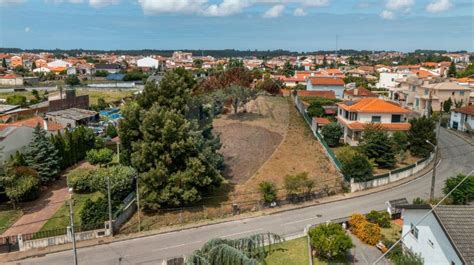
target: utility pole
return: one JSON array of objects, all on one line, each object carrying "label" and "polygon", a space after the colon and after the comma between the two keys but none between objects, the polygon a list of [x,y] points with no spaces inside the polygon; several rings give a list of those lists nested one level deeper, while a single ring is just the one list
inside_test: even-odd
[{"label": "utility pole", "polygon": [[138,227],[138,232],[141,232],[141,221],[140,214],[139,193],[139,177],[137,174],[136,179],[136,197],[137,209]]},{"label": "utility pole", "polygon": [[[74,265],[76,265],[78,264],[77,255],[76,243],[75,236],[74,224],[73,211],[73,203],[72,194],[70,194],[69,204],[69,208],[70,226],[70,230],[72,239],[73,249],[74,261]],[[69,189],[70,192],[73,190]]]},{"label": "utility pole", "polygon": [[427,143],[431,144],[434,148],[434,162],[432,172],[431,188],[430,193],[430,201],[433,201],[434,199],[435,188],[436,174],[436,168],[439,150],[439,143],[440,125],[441,121],[442,113],[440,113],[440,117],[438,123],[437,131],[436,136],[436,145],[435,145],[427,140]]},{"label": "utility pole", "polygon": [[112,236],[114,232],[114,230],[113,232],[112,217],[112,211],[111,198],[110,181],[110,177],[108,174],[107,179],[107,186],[108,200],[108,204],[109,220],[109,224],[111,232]]}]

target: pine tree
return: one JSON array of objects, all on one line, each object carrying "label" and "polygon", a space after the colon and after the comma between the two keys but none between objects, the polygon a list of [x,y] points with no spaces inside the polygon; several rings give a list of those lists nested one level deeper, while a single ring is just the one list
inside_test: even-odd
[{"label": "pine tree", "polygon": [[6,59],[4,57],[2,60],[2,67],[6,69],[7,67]]},{"label": "pine tree", "polygon": [[28,147],[28,150],[26,154],[26,161],[29,166],[30,167],[38,172],[41,182],[45,183],[54,180],[58,175],[60,169],[60,165],[58,157],[58,152],[53,144],[49,140],[46,135],[46,131],[41,128],[38,123],[33,133],[33,138],[31,142]]},{"label": "pine tree", "polygon": [[456,77],[457,72],[456,70],[456,66],[454,62],[451,62],[451,64],[448,70],[448,74],[447,72],[448,77]]},{"label": "pine tree", "polygon": [[380,126],[376,125],[371,125],[366,127],[363,133],[363,139],[361,140],[359,145],[363,151],[366,156],[370,159],[374,159],[375,163],[381,168],[393,168],[396,163],[395,153],[389,137],[387,132],[383,130]]}]

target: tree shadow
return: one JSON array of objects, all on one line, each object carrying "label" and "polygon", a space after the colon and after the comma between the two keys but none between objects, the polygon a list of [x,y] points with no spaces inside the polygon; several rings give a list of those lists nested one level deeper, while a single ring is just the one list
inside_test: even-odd
[{"label": "tree shadow", "polygon": [[235,121],[253,121],[258,120],[264,118],[264,115],[256,113],[248,113],[248,112],[246,113],[228,114],[226,117],[227,119]]}]

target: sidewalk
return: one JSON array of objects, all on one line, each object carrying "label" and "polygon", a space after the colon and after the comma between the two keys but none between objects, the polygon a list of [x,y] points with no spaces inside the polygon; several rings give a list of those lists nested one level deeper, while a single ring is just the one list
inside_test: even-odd
[{"label": "sidewalk", "polygon": [[50,187],[35,201],[25,204],[22,207],[24,212],[23,216],[1,235],[2,237],[20,234],[25,234],[34,233],[40,230],[47,221],[63,204],[68,197],[68,189],[66,185],[66,178],[64,177],[57,181]]}]

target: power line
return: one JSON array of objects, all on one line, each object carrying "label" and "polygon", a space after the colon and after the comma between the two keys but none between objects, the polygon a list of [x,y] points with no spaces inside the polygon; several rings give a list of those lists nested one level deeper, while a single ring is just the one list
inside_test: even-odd
[{"label": "power line", "polygon": [[404,237],[413,231],[421,222],[439,206],[445,199],[451,195],[451,193],[459,187],[474,171],[473,169],[469,174],[468,174],[450,191],[435,205],[431,207],[432,208],[413,225],[409,231],[408,231],[398,240],[384,253],[372,264],[376,264],[392,250],[393,250],[396,245],[402,241]]}]

